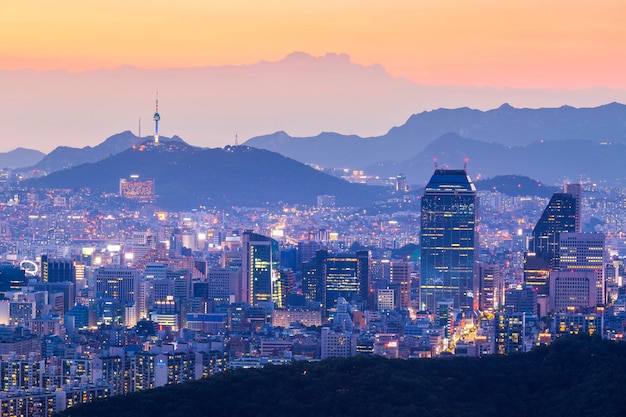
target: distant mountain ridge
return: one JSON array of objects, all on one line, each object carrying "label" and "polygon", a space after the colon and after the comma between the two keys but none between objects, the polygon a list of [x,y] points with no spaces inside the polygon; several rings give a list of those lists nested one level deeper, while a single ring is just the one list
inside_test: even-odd
[{"label": "distant mountain ridge", "polygon": [[87,163],[50,174],[44,177],[27,181],[27,185],[35,187],[79,189],[84,187],[114,193],[119,189],[119,179],[135,174],[141,177],[155,179],[158,206],[171,209],[189,209],[200,206],[217,207],[244,206],[273,206],[281,203],[314,205],[318,194],[335,194],[338,205],[356,205],[373,202],[383,190],[350,183],[323,173],[296,161],[273,152],[244,146],[208,149],[194,147],[180,141],[164,141],[156,147],[148,140],[144,146],[131,147],[120,153],[93,163]]},{"label": "distant mountain ridge", "polygon": [[335,133],[323,133],[314,137],[292,137],[283,132],[252,138],[244,143],[249,146],[271,150],[305,163],[317,164],[326,167],[342,167],[361,168],[386,161],[404,161],[426,149],[434,140],[448,133],[485,142],[494,142],[506,146],[523,146],[538,141],[584,140],[594,142],[626,142],[626,106],[616,102],[593,108],[577,108],[566,106],[556,108],[518,109],[505,104],[496,109],[485,111],[462,108],[427,111],[411,116],[404,125],[390,129],[386,135],[366,138]]},{"label": "distant mountain ridge", "polygon": [[[147,139],[138,137],[130,131],[125,131],[109,137],[98,145],[93,147],[89,146],[81,148],[75,148],[64,146],[57,147],[40,161],[28,169],[37,169],[49,173],[77,166],[86,163],[96,162],[117,154],[126,150],[138,144]],[[173,140],[178,141],[183,141],[179,137],[175,136],[172,138],[162,137],[162,140],[167,141]]]},{"label": "distant mountain ridge", "polygon": [[[79,148],[88,144],[94,146],[100,138],[137,126],[137,117],[144,121],[152,120],[154,87],[158,85],[162,95],[160,111],[162,116],[161,133],[171,136],[174,132],[196,146],[220,147],[234,143],[236,132],[240,141],[264,134],[283,130],[294,136],[314,136],[321,132],[355,133],[367,138],[385,135],[391,127],[400,125],[413,114],[436,109],[454,109],[468,106],[485,110],[494,109],[507,102],[516,107],[556,107],[565,105],[592,107],[616,101],[625,102],[626,89],[586,88],[571,90],[544,88],[512,88],[427,85],[392,75],[379,65],[364,65],[346,55],[331,52],[320,57],[301,52],[245,65],[227,65],[179,68],[140,68],[129,66],[78,72],[58,71],[0,70],[0,83],[4,99],[0,104],[3,120],[0,141],[5,147],[13,142],[29,148],[51,151],[54,146],[63,145]],[[446,132],[459,132],[453,128],[431,134],[428,142]],[[145,133],[152,132],[152,124],[144,122]],[[481,135],[468,132],[469,137],[484,139]],[[421,149],[409,149],[413,156]],[[36,124],[31,118],[37,114]]]},{"label": "distant mountain ridge", "polygon": [[409,160],[398,162],[384,162],[367,167],[366,172],[386,177],[404,173],[409,181],[418,184],[424,183],[431,175],[435,163],[440,167],[460,168],[467,159],[468,171],[473,179],[488,178],[506,174],[524,175],[541,181],[547,184],[558,184],[564,181],[585,181],[590,180],[612,186],[623,186],[626,182],[626,165],[623,160],[626,153],[626,143],[601,143],[578,140],[548,141],[537,141],[525,146],[512,147],[462,137],[457,134],[450,133],[442,136],[431,143],[425,149]]},{"label": "distant mountain ridge", "polygon": [[46,154],[37,150],[27,149],[20,147],[8,152],[0,153],[0,168],[7,168],[12,169],[35,165],[41,161],[46,155]]}]

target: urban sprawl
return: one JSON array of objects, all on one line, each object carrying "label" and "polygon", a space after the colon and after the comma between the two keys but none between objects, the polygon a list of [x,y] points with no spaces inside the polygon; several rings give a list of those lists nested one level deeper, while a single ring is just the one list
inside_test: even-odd
[{"label": "urban sprawl", "polygon": [[397,176],[395,198],[377,210],[335,207],[333,195],[318,196],[317,205],[270,208],[193,209],[187,212],[164,212],[154,204],[155,184],[150,179],[121,178],[119,196],[92,196],[89,190],[38,190],[4,187],[0,193],[0,293],[0,415],[46,416],[83,402],[203,378],[230,369],[359,355],[379,355],[391,358],[422,359],[451,355],[474,356],[523,352],[567,334],[585,333],[613,340],[623,339],[626,305],[623,283],[626,248],[626,191],[584,183],[567,183],[550,198],[510,196],[495,191],[477,192],[466,170],[436,169],[423,191],[412,193],[402,176]]}]

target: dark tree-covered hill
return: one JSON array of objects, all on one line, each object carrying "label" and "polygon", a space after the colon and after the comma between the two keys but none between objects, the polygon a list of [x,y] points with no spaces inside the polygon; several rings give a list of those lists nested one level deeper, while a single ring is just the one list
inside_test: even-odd
[{"label": "dark tree-covered hill", "polygon": [[626,415],[626,402],[622,399],[626,378],[626,343],[605,341],[587,336],[557,340],[552,346],[538,348],[529,353],[506,356],[491,356],[480,358],[455,358],[424,360],[391,360],[378,357],[363,356],[346,359],[332,359],[315,363],[299,362],[289,366],[268,366],[264,368],[226,372],[204,380],[142,392],[72,408],[60,415],[66,417],[145,417],[203,416],[220,417],[272,416],[317,417],[321,416],[442,417],[553,417],[557,416],[578,417],[598,416],[609,417]]},{"label": "dark tree-covered hill", "polygon": [[511,196],[526,196],[551,197],[554,192],[560,191],[560,188],[555,186],[548,186],[536,180],[525,176],[515,175],[502,175],[491,178],[475,181],[476,188],[480,191],[496,191]]},{"label": "dark tree-covered hill", "polygon": [[54,173],[38,179],[26,181],[24,185],[40,188],[90,189],[114,193],[118,192],[120,178],[127,178],[131,175],[155,179],[158,206],[171,209],[191,209],[199,206],[214,207],[244,206],[253,207],[276,205],[282,203],[315,205],[317,195],[328,194],[336,196],[337,205],[349,206],[372,203],[384,189],[349,183],[343,180],[326,174],[276,153],[244,146],[208,149],[197,148],[178,141],[173,141],[154,146],[149,141],[140,146],[136,146],[98,162],[84,164]]},{"label": "dark tree-covered hill", "polygon": [[[125,131],[111,136],[95,147],[88,146],[81,148],[76,148],[65,146],[60,146],[56,148],[44,157],[35,165],[27,169],[36,169],[48,173],[54,172],[87,163],[97,162],[124,151],[140,143],[146,139],[142,139],[136,136],[130,131]],[[162,141],[170,141],[183,142],[177,135],[171,138],[162,137]]]}]

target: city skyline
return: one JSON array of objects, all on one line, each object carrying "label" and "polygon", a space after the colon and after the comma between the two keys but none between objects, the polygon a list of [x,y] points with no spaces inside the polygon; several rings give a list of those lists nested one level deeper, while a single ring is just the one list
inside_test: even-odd
[{"label": "city skyline", "polygon": [[[624,406],[617,395],[626,351],[626,177],[622,156],[626,153],[626,37],[626,5],[614,0],[592,2],[464,0],[301,2],[121,0],[0,3],[0,123],[0,288],[0,416],[105,415],[380,415],[620,415]],[[58,152],[8,151],[18,147]],[[79,405],[97,401],[94,412]]]}]

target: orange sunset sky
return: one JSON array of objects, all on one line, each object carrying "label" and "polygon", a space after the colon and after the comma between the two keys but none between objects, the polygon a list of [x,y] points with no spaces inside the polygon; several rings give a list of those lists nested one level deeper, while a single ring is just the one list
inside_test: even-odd
[{"label": "orange sunset sky", "polygon": [[2,0],[0,4],[0,69],[14,70],[27,68],[38,70],[65,69],[73,71],[130,65],[145,68],[230,65],[250,64],[262,60],[278,60],[293,51],[303,51],[316,56],[329,52],[348,53],[353,61],[365,65],[379,63],[393,76],[424,84],[508,87],[573,89],[597,87],[626,89],[626,3],[622,0],[385,0],[317,0],[313,1],[241,0],[218,1],[204,0],[88,0]]},{"label": "orange sunset sky", "polygon": [[325,131],[369,137],[384,134],[393,127],[401,125],[413,114],[440,108],[470,107],[488,111],[506,102],[516,107],[593,107],[612,102],[626,103],[626,1],[622,0],[233,0],[0,0],[0,153],[21,146],[48,152],[60,145],[77,147],[94,146],[116,133],[128,131],[145,136],[153,133],[154,92],[159,91],[160,133],[165,136],[178,135],[192,145],[212,147],[221,146],[282,130],[293,136],[313,136]]}]

